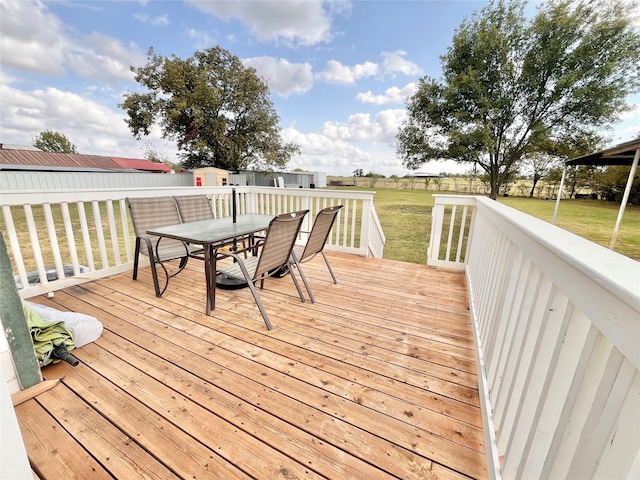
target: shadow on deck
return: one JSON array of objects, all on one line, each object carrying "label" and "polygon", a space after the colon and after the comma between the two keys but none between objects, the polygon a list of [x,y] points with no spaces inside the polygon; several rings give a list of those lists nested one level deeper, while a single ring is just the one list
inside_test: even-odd
[{"label": "shadow on deck", "polygon": [[62,379],[54,387],[15,407],[33,470],[41,479],[80,478],[257,478],[261,479],[290,478],[378,479],[383,478],[483,478],[487,477],[474,351],[464,274],[399,262],[328,253],[339,283],[334,286],[321,258],[303,265],[318,303],[300,303],[290,278],[267,280],[261,296],[275,329],[268,332],[248,289],[218,292],[214,315],[204,316],[204,284],[202,264],[194,261],[172,281],[162,299],[155,298],[149,270],[144,268],[135,283],[129,274],[91,282],[57,292],[53,298],[37,297],[31,301],[97,316],[106,327],[100,340],[74,351],[81,365],[59,364],[43,368],[45,379]]}]

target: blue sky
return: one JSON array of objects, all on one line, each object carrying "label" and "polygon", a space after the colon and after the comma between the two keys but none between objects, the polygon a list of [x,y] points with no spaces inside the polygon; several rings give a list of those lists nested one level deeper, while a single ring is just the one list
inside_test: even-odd
[{"label": "blue sky", "polygon": [[[467,17],[487,3],[483,1],[253,1],[58,1],[2,0],[0,15],[2,40],[1,71],[0,141],[9,144],[31,144],[33,136],[47,129],[58,131],[69,137],[81,153],[142,158],[148,142],[171,160],[175,160],[176,145],[162,140],[159,130],[140,142],[135,140],[126,126],[124,111],[119,108],[124,93],[138,88],[128,67],[145,63],[147,49],[152,46],[159,55],[184,57],[218,44],[254,67],[268,83],[285,140],[299,144],[302,153],[292,159],[288,167],[348,176],[357,169],[401,176],[408,173],[396,156],[394,142],[397,128],[405,117],[404,99],[413,92],[414,84],[423,74],[440,78],[440,57],[450,44],[456,27]],[[636,137],[640,127],[640,95],[629,99],[636,107],[616,128],[612,139],[615,144]],[[421,170],[431,172],[465,170],[452,163],[430,163]]]}]

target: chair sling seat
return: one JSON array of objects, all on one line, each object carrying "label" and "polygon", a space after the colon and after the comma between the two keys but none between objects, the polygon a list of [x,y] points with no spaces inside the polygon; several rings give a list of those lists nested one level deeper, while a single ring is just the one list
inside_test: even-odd
[{"label": "chair sling seat", "polygon": [[[174,198],[182,222],[184,223],[215,219],[209,198],[204,194],[197,195],[175,196]],[[194,249],[190,256],[204,261],[204,247],[197,245],[193,245]],[[237,243],[235,241],[221,243],[220,246]],[[244,238],[240,240],[245,250],[246,248],[246,242]]]},{"label": "chair sling seat", "polygon": [[182,223],[213,219],[214,217],[210,202],[207,196],[203,194],[199,195],[176,196],[174,197]]},{"label": "chair sling seat", "polygon": [[[262,243],[262,247],[258,255],[243,259],[238,253],[218,251],[217,258],[231,257],[236,261],[232,264],[219,269],[220,274],[226,275],[235,278],[244,279],[247,283],[268,329],[272,327],[254,284],[260,281],[260,287],[263,287],[264,279],[272,275],[277,268],[285,264],[291,265],[294,260],[291,254],[301,226],[302,220],[309,210],[280,214],[272,220]],[[292,272],[291,277],[302,302],[306,301],[296,278]]]},{"label": "chair sling seat", "polygon": [[[149,257],[156,296],[161,297],[168,285],[169,278],[175,276],[185,268],[190,254],[198,248],[187,245],[180,241],[171,239],[163,239],[158,243],[158,237],[145,233],[150,229],[181,223],[176,205],[172,197],[149,197],[145,198],[126,198],[136,238],[133,274],[133,279],[137,280],[139,256],[143,255]],[[170,275],[163,262],[165,262],[180,259],[180,263],[177,271]],[[160,289],[156,267],[159,263],[166,275],[166,281],[163,289]]]},{"label": "chair sling seat", "polygon": [[[334,273],[324,252],[325,245],[339,211],[343,205],[339,205],[325,208],[318,213],[308,239],[305,245],[295,245],[292,252],[293,263],[301,274],[301,263],[309,261],[319,254],[323,257],[325,263],[333,280],[334,284],[338,284]],[[301,275],[311,301],[316,302],[304,275]]]}]

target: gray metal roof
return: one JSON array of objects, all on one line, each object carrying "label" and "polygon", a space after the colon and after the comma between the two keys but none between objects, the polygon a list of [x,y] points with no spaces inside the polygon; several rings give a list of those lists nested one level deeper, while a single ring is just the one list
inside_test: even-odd
[{"label": "gray metal roof", "polygon": [[63,153],[46,152],[42,151],[5,149],[3,147],[0,151],[0,162],[3,166],[14,165],[49,167],[68,167],[81,169],[90,168],[95,168],[109,170],[120,170],[122,167],[109,157],[94,155],[86,155]]},{"label": "gray metal roof", "polygon": [[565,161],[565,165],[631,165],[637,150],[640,149],[640,138],[617,145],[603,150]]}]

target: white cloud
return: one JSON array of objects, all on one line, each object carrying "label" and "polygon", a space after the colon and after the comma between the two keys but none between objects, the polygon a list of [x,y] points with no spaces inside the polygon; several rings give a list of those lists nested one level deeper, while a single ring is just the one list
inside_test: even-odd
[{"label": "white cloud", "polygon": [[353,84],[360,78],[374,76],[378,73],[378,65],[371,62],[367,62],[350,67],[346,66],[335,60],[331,60],[327,62],[327,68],[321,75],[324,80],[332,83]]},{"label": "white cloud", "polygon": [[147,13],[138,13],[133,15],[134,18],[143,23],[148,23],[155,26],[166,26],[170,25],[169,17],[167,14],[154,17],[150,17]]},{"label": "white cloud", "polygon": [[292,94],[301,94],[309,90],[313,84],[312,66],[308,63],[292,63],[284,59],[278,59],[273,57],[263,56],[243,59],[243,63],[256,69],[258,75],[266,80],[271,90],[276,92],[284,98]]},{"label": "white cloud", "polygon": [[329,172],[334,175],[348,175],[356,169],[372,163],[372,155],[365,151],[347,142],[316,133],[303,133],[292,127],[283,129],[283,139],[287,142],[293,142],[299,146],[301,153],[291,160],[289,168],[301,168],[307,171],[318,171]]},{"label": "white cloud", "polygon": [[[407,54],[403,51],[398,51],[394,52],[384,52],[380,55],[383,57],[382,68],[376,63],[368,61],[364,63],[352,66],[348,66],[334,60],[328,60],[326,69],[321,75],[324,80],[332,83],[353,84],[359,79],[378,75],[385,76],[383,75],[395,76],[398,72],[408,76],[422,74],[422,70],[414,63],[409,61],[404,58]],[[367,96],[363,94],[362,101],[372,100],[368,103],[375,103],[379,104],[388,103],[394,103],[394,101],[383,101],[379,103],[382,99]]]},{"label": "white cloud", "polygon": [[399,126],[406,117],[406,111],[402,109],[381,110],[372,121],[370,114],[360,113],[349,116],[347,122],[343,124],[338,122],[325,122],[321,130],[322,134],[330,138],[351,142],[362,142],[383,143],[391,146],[395,145],[395,139]]},{"label": "white cloud", "polygon": [[2,32],[2,40],[0,50],[0,58],[3,66],[9,66],[21,70],[58,76],[62,76],[65,72],[64,61],[65,51],[68,46],[68,41],[62,33],[62,24],[56,16],[49,13],[45,5],[39,1],[4,0],[0,5],[0,28]]},{"label": "white cloud", "polygon": [[408,172],[402,165],[400,160],[396,158],[394,150],[385,145],[375,149],[366,149],[344,140],[338,139],[319,133],[303,133],[292,127],[283,130],[283,137],[285,141],[295,143],[300,146],[301,153],[293,158],[290,163],[289,168],[300,168],[306,171],[317,171],[326,172],[332,175],[350,176],[357,169],[362,169],[367,173],[371,171],[385,175],[397,174],[401,176]]},{"label": "white cloud", "polygon": [[204,32],[193,29],[186,29],[186,36],[194,40],[194,47],[198,50],[202,50],[210,47],[216,44],[215,39],[209,36],[208,32]]},{"label": "white cloud", "polygon": [[57,131],[67,136],[77,147],[80,153],[104,155],[117,155],[127,157],[142,158],[145,140],[162,143],[160,132],[156,127],[150,136],[142,141],[135,140],[125,122],[125,112],[115,110],[80,95],[53,88],[39,89],[30,91],[17,89],[4,84],[0,91],[3,101],[0,107],[0,116],[2,120],[2,141],[6,143],[30,145],[34,136],[45,130]]},{"label": "white cloud", "polygon": [[95,32],[84,37],[81,46],[77,46],[67,54],[67,60],[70,67],[80,76],[84,78],[100,80],[108,82],[118,80],[133,81],[134,75],[130,70],[130,66],[142,66],[146,61],[146,56],[135,45],[125,46],[120,40]]},{"label": "white cloud", "polygon": [[[332,2],[297,0],[272,2],[262,1],[234,1],[216,2],[197,0],[188,1],[202,11],[216,16],[227,21],[237,19],[248,27],[250,34],[260,41],[270,41],[296,45],[313,45],[331,40],[332,36],[331,29],[332,16],[348,8],[349,2]],[[345,4],[339,9],[335,4]]]},{"label": "white cloud", "polygon": [[65,76],[70,67],[81,77],[108,82],[127,81],[133,78],[129,69],[130,65],[139,65],[145,61],[145,55],[134,45],[124,46],[121,41],[112,37],[95,32],[83,37],[74,38],[64,33],[64,27],[56,16],[48,12],[46,5],[38,0],[28,1],[18,1],[8,0],[1,3],[2,48],[0,60],[3,66],[8,66],[19,70],[59,76]]},{"label": "white cloud", "polygon": [[392,87],[388,89],[381,95],[375,95],[370,91],[357,93],[356,99],[364,103],[367,103],[375,105],[400,104],[404,103],[406,98],[414,94],[416,90],[416,83],[412,82],[402,88]]},{"label": "white cloud", "polygon": [[620,115],[620,121],[615,125],[613,133],[613,144],[617,144],[636,139],[640,137],[640,95],[635,95],[630,98],[629,104],[631,108],[629,111],[625,112]]},{"label": "white cloud", "polygon": [[407,53],[399,50],[394,52],[384,52],[380,55],[384,58],[382,63],[385,74],[394,74],[397,72],[407,75],[422,75],[423,73],[422,69],[416,65],[416,64],[405,59]]}]

